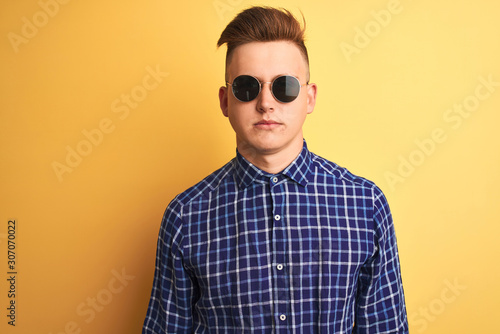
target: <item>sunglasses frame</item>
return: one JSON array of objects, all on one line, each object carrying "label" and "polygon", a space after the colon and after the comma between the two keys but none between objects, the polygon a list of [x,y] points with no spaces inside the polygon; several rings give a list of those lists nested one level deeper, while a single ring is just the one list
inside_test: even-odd
[{"label": "sunglasses frame", "polygon": [[[300,80],[296,77],[291,75],[280,75],[273,79],[273,81],[269,82],[262,82],[258,79],[255,77],[251,75],[247,75],[243,74],[238,76],[234,79],[233,78],[233,83],[238,78],[244,76],[250,77],[256,80],[259,84],[259,91],[255,98],[251,100],[247,101],[241,100],[235,95],[234,90],[233,84],[232,84],[227,81],[226,80],[226,85],[227,85],[231,86],[231,90],[233,95],[238,101],[243,102],[250,102],[256,99],[260,94],[261,93],[263,84],[270,84],[270,87],[271,93],[275,100],[281,103],[290,103],[296,100],[296,98],[300,95],[301,89],[304,86],[309,85],[309,81],[304,84],[300,84]],[[275,96],[272,87],[273,89],[274,82],[278,79],[283,77],[291,77],[295,79],[298,83],[299,85],[299,91],[296,97],[291,101],[289,101],[285,102],[280,100]]]}]

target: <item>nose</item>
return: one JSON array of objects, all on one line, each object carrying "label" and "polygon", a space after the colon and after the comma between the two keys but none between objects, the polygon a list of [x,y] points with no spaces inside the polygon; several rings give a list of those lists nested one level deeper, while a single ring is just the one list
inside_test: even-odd
[{"label": "nose", "polygon": [[261,85],[261,91],[258,97],[257,106],[257,110],[262,113],[275,111],[274,110],[274,105],[276,101],[271,91],[271,86],[272,82],[262,82]]}]

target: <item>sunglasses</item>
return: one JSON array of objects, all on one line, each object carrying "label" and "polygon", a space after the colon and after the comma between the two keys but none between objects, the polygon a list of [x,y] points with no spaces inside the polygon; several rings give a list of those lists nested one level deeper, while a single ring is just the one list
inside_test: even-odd
[{"label": "sunglasses", "polygon": [[240,75],[234,79],[232,84],[226,81],[226,84],[231,86],[234,97],[241,102],[249,102],[255,99],[260,93],[262,88],[262,84],[269,83],[271,84],[271,90],[272,94],[277,101],[284,103],[288,103],[294,101],[298,96],[302,86],[308,85],[308,83],[301,85],[299,79],[293,76],[287,75],[280,76],[276,78],[271,82],[261,82],[255,77],[248,75]]}]

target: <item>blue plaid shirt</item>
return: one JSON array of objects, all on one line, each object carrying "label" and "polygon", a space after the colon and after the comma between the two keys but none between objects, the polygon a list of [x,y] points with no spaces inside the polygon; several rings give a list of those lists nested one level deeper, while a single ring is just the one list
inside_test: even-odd
[{"label": "blue plaid shirt", "polygon": [[370,181],[352,174],[345,169],[310,152],[305,143],[300,154],[282,173],[271,175],[257,168],[240,155],[196,185],[177,196],[169,205],[164,216],[159,235],[153,289],[143,329],[143,334],[181,333],[409,333],[395,233],[389,208],[382,191]]}]

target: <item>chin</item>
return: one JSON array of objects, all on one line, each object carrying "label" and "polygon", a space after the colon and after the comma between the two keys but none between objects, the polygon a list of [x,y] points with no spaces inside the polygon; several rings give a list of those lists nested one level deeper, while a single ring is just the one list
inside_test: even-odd
[{"label": "chin", "polygon": [[252,153],[256,155],[266,154],[270,154],[275,152],[279,149],[279,145],[277,145],[276,141],[272,141],[270,142],[256,142],[246,143],[238,146],[240,147],[240,148],[248,153]]},{"label": "chin", "polygon": [[270,154],[275,153],[280,150],[280,146],[281,147],[276,141],[272,141],[268,143],[258,143],[260,144],[254,146],[254,148],[260,152],[262,154]]}]

